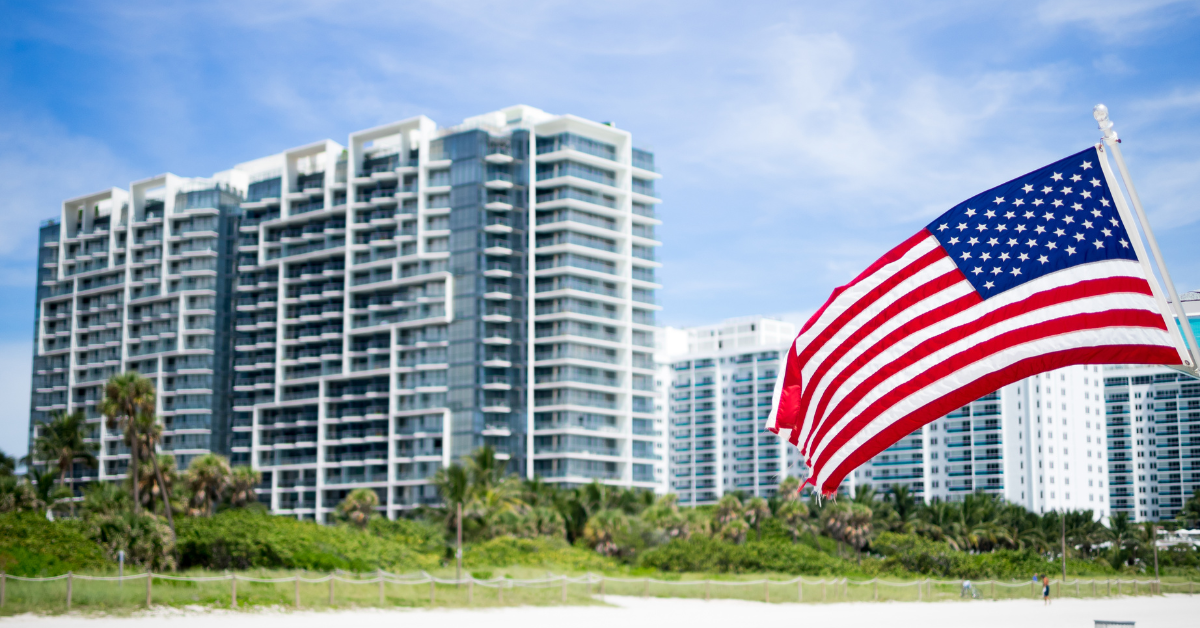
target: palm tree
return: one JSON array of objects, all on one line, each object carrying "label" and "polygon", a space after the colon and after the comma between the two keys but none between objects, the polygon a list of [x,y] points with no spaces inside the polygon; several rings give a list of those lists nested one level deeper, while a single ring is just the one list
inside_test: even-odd
[{"label": "palm tree", "polygon": [[457,506],[466,502],[470,496],[471,486],[470,478],[467,471],[462,465],[455,463],[437,470],[431,483],[438,489],[443,505],[439,511],[447,531],[453,532],[456,522],[456,510]]},{"label": "palm tree", "polygon": [[22,478],[15,475],[0,476],[0,513],[40,509],[45,504],[38,497],[36,487],[29,482],[27,478]]},{"label": "palm tree", "polygon": [[353,525],[361,530],[365,530],[370,519],[380,502],[378,495],[374,490],[367,488],[359,488],[350,492],[337,507],[338,513]]},{"label": "palm tree", "polygon": [[746,503],[745,510],[745,515],[751,525],[755,528],[757,540],[761,542],[761,524],[763,520],[769,518],[771,514],[771,510],[767,501],[760,497],[753,497]]},{"label": "palm tree", "polygon": [[130,495],[115,483],[101,482],[94,484],[86,490],[82,504],[82,509],[86,516],[108,516],[115,515],[125,512],[129,509]]},{"label": "palm tree", "polygon": [[899,531],[910,531],[913,520],[920,506],[906,484],[892,484],[888,501],[896,515],[896,526]]},{"label": "palm tree", "polygon": [[[104,396],[99,405],[99,410],[107,419],[109,429],[122,429],[124,438],[131,451],[130,474],[136,474],[138,470],[139,439],[137,437],[137,416],[145,414],[153,413],[155,408],[155,393],[153,384],[134,370],[111,377],[105,385]],[[140,497],[136,479],[132,484],[134,514],[140,513]]]},{"label": "palm tree", "polygon": [[789,499],[780,505],[776,512],[776,516],[791,534],[793,542],[797,542],[799,537],[805,530],[814,533],[814,543],[817,549],[821,548],[815,537],[815,530],[809,522],[809,510],[804,503],[796,499]]},{"label": "palm tree", "polygon": [[73,466],[76,461],[81,461],[90,468],[94,468],[98,462],[94,454],[97,445],[85,441],[84,432],[85,416],[82,410],[70,413],[62,412],[55,413],[50,421],[40,426],[39,433],[33,444],[34,458],[55,463],[59,471],[59,483],[67,488],[71,496],[70,509],[73,517],[74,507]]},{"label": "palm tree", "polygon": [[1116,555],[1114,563],[1119,562],[1126,562],[1133,565],[1135,554],[1131,554],[1127,559],[1125,555],[1125,550],[1136,545],[1137,534],[1136,527],[1129,519],[1127,513],[1122,512],[1111,515],[1109,521],[1109,535],[1112,540],[1112,546]]},{"label": "palm tree", "polygon": [[1188,528],[1193,528],[1200,525],[1200,488],[1195,488],[1192,496],[1184,503],[1183,508],[1176,514],[1176,520]]},{"label": "palm tree", "polygon": [[802,488],[799,478],[792,476],[787,476],[779,484],[776,494],[781,500],[796,500],[800,498],[800,491]]},{"label": "palm tree", "polygon": [[630,525],[629,517],[619,509],[605,509],[590,517],[584,528],[583,537],[587,545],[599,553],[606,556],[614,556],[621,551],[620,542],[623,536],[628,533]]},{"label": "palm tree", "polygon": [[17,463],[16,459],[0,450],[0,477],[8,477],[13,475],[15,471]]},{"label": "palm tree", "polygon": [[189,466],[185,479],[192,492],[192,504],[190,512],[195,515],[212,516],[229,482],[231,471],[226,459],[218,454],[209,453],[193,459]]},{"label": "palm tree", "polygon": [[[155,479],[163,497],[166,516],[173,540],[175,536],[171,499],[170,486],[165,480],[157,451],[157,446],[162,437],[162,425],[153,412],[143,412],[137,416],[135,421],[140,440],[146,451],[141,453],[150,460]],[[173,456],[171,461],[174,468]]]},{"label": "palm tree", "polygon": [[41,471],[31,467],[28,472],[27,477],[31,480],[30,484],[36,495],[37,502],[44,505],[47,511],[52,511],[56,503],[71,496],[64,485],[55,483],[59,472],[56,468],[51,467]]},{"label": "palm tree", "polygon": [[497,458],[495,449],[488,444],[475,450],[467,460],[467,472],[472,485],[480,489],[486,489],[502,481],[506,474],[506,464]]},{"label": "palm tree", "polygon": [[663,533],[668,540],[678,538],[685,539],[689,538],[692,531],[688,517],[681,511],[678,505],[678,495],[671,493],[659,497],[655,504],[643,511],[642,518],[647,523]]},{"label": "palm tree", "polygon": [[232,506],[240,508],[257,501],[257,496],[254,491],[255,487],[262,482],[262,473],[248,466],[238,466],[233,469],[229,483],[230,491],[230,501]]},{"label": "palm tree", "polygon": [[853,547],[858,555],[858,560],[861,564],[861,551],[866,545],[870,538],[872,530],[871,522],[873,514],[870,508],[863,504],[853,500],[853,502],[838,502],[826,508],[823,513],[825,517],[826,527],[834,538],[847,543]]}]

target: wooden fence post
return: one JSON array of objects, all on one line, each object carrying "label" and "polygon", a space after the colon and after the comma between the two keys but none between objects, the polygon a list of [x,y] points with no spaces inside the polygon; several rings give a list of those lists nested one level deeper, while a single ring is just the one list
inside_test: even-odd
[{"label": "wooden fence post", "polygon": [[[385,603],[385,583],[383,574],[381,569],[379,570],[378,579],[379,577],[378,587],[379,603],[382,607]],[[468,590],[468,601],[470,601],[470,587]]]},{"label": "wooden fence post", "polygon": [[994,580],[990,582],[991,594],[992,599],[995,600],[997,599],[996,594],[996,583]]},{"label": "wooden fence post", "polygon": [[237,579],[236,574],[231,574],[231,608],[236,609],[237,605]]},{"label": "wooden fence post", "polygon": [[710,601],[710,582],[707,578],[705,581],[705,590],[704,588],[705,596],[705,601]]},{"label": "wooden fence post", "polygon": [[1080,598],[1080,594],[1079,581],[1077,577],[1075,581],[1076,596]]},{"label": "wooden fence post", "polygon": [[1097,594],[1096,580],[1094,577],[1091,582],[1092,586],[1092,596],[1096,598]]},{"label": "wooden fence post", "polygon": [[430,578],[430,602],[431,606],[435,604],[435,582],[432,576]]},{"label": "wooden fence post", "polygon": [[153,575],[151,571],[147,571],[146,580],[146,604],[147,608],[150,608],[152,604],[152,585]]},{"label": "wooden fence post", "polygon": [[606,587],[606,582],[605,578],[601,575],[599,586],[599,594],[602,599],[605,595]]},{"label": "wooden fence post", "polygon": [[335,596],[335,576],[331,572],[330,576],[328,590],[328,605],[333,607]]},{"label": "wooden fence post", "polygon": [[1112,592],[1111,587],[1111,579],[1106,578],[1106,596],[1111,597]]},{"label": "wooden fence post", "polygon": [[568,592],[568,579],[565,575],[562,577],[561,592],[561,600],[564,604],[567,600]]},{"label": "wooden fence post", "polygon": [[468,604],[473,604],[473,588],[474,578],[472,577],[467,580],[467,598]]},{"label": "wooden fence post", "polygon": [[798,578],[797,584],[798,598],[798,602],[803,602],[803,580]]},{"label": "wooden fence post", "polygon": [[923,595],[923,591],[924,583],[918,580],[917,585],[918,597],[918,601],[922,601]]},{"label": "wooden fence post", "polygon": [[498,603],[502,605],[504,602],[503,596],[503,592],[505,585],[505,581],[502,580],[499,584],[497,588],[498,594]]},{"label": "wooden fence post", "polygon": [[879,597],[878,590],[879,592],[878,585],[878,579],[876,578],[873,582],[873,595],[874,601],[878,601]]},{"label": "wooden fence post", "polygon": [[300,578],[299,574],[296,574],[294,582],[294,605],[298,610],[301,606],[300,595]]},{"label": "wooden fence post", "polygon": [[764,579],[764,599],[765,603],[770,603],[769,586],[770,582],[769,579]]},{"label": "wooden fence post", "polygon": [[826,583],[824,579],[822,579],[821,587],[822,593],[822,602],[827,601],[827,596]]},{"label": "wooden fence post", "polygon": [[848,581],[849,583],[848,577],[843,579],[843,599],[848,601]]},{"label": "wooden fence post", "polygon": [[0,572],[0,608],[4,607],[6,600],[6,584],[7,576],[5,572]]},{"label": "wooden fence post", "polygon": [[646,578],[644,582],[643,598],[647,598],[649,596],[650,580],[649,578]]},{"label": "wooden fence post", "polygon": [[67,587],[66,592],[66,607],[68,611],[71,609],[72,602],[73,586],[73,575],[71,571],[67,571],[66,583]]}]

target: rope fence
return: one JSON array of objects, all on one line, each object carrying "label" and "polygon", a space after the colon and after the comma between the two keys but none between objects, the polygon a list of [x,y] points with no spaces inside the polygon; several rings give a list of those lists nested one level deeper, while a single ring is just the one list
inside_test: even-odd
[{"label": "rope fence", "polygon": [[[698,580],[615,577],[591,573],[578,576],[549,574],[543,578],[517,579],[505,577],[479,578],[469,574],[461,578],[441,578],[427,572],[396,574],[384,571],[358,573],[340,572],[312,576],[298,573],[289,576],[269,577],[232,573],[189,576],[147,572],[116,576],[100,576],[70,573],[46,577],[25,577],[0,573],[0,612],[85,608],[104,609],[155,604],[182,605],[199,603],[230,606],[273,605],[306,608],[357,606],[439,606],[582,603],[597,596],[613,595],[653,597],[742,599],[770,603],[823,603],[861,601],[937,601],[963,598],[992,600],[1041,598],[1042,584],[1032,581],[971,581],[930,579],[898,581],[880,579],[810,578],[735,580]],[[1150,579],[1077,579],[1052,582],[1052,597],[1107,597],[1175,593],[1195,595],[1197,582]],[[476,587],[490,592],[476,595]]]}]

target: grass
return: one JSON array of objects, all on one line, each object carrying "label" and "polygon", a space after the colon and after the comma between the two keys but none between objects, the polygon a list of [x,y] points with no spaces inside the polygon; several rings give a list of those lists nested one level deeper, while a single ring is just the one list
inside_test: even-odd
[{"label": "grass", "polygon": [[[714,576],[706,574],[651,574],[649,584],[645,578],[625,577],[600,584],[568,583],[565,603],[561,583],[503,589],[474,585],[434,584],[432,602],[430,583],[384,583],[381,594],[379,583],[334,582],[331,602],[329,582],[299,584],[300,609],[325,610],[372,607],[405,608],[452,608],[603,603],[600,594],[702,599],[706,597],[728,599],[778,603],[820,603],[882,601],[960,601],[960,583],[927,583],[922,579],[860,584],[827,578],[825,584],[813,583],[818,578],[807,578],[804,585],[779,583],[794,577],[780,574],[747,574]],[[121,582],[72,580],[71,611],[124,615],[146,607],[145,578]],[[152,586],[153,606],[220,608],[232,608],[234,591],[231,580],[196,582],[155,579]],[[58,614],[66,611],[67,581],[26,582],[7,579],[2,616],[24,613]],[[242,609],[274,607],[284,609],[296,608],[296,582],[264,583],[237,580],[236,607]],[[976,584],[981,599],[1037,599],[1042,591],[1027,581],[1005,585]],[[536,579],[563,575],[521,566],[500,569],[471,571],[476,578]],[[260,578],[323,578],[323,573],[274,570],[239,571],[238,576]],[[1083,582],[1076,593],[1075,584],[1054,585],[1053,597],[1094,597],[1091,583]],[[1132,584],[1108,585],[1100,578],[1095,587],[1095,597],[1135,594]],[[1165,592],[1188,593],[1187,581],[1181,578],[1163,578]],[[223,577],[225,572],[194,570],[176,575],[198,577]],[[433,574],[441,578],[454,578],[454,567],[434,569]],[[371,580],[373,574],[341,574],[342,579]],[[1141,584],[1135,593],[1148,596],[1151,587]],[[775,581],[764,585],[763,577]],[[93,575],[115,575],[104,571]]]},{"label": "grass", "polygon": [[[299,592],[300,609],[325,610],[365,607],[416,608],[445,607],[455,608],[598,603],[586,584],[569,583],[565,603],[561,586],[557,583],[535,587],[498,588],[475,585],[433,584],[425,582],[415,584],[385,582],[381,588],[378,582],[369,582],[373,575],[339,574],[340,578],[367,581],[360,584],[334,580],[331,598],[329,582],[296,582],[265,583],[240,580],[236,581],[236,607],[240,609],[259,607],[296,608],[296,597]],[[144,576],[122,582],[73,579],[70,610],[88,613],[126,614],[146,607],[146,581]],[[153,606],[227,608],[234,607],[234,584],[229,579],[201,582],[180,581],[155,578],[151,587]],[[57,614],[67,611],[67,580],[40,582],[17,581],[10,578],[5,585],[5,603],[0,609],[0,617],[24,613]],[[325,573],[270,570],[238,571],[239,576],[257,578],[322,578]],[[475,571],[476,577],[506,575],[524,578],[541,578],[547,575],[545,571],[518,568],[487,573]],[[226,576],[224,572],[194,570],[173,575],[199,577]],[[439,578],[454,578],[453,568],[434,570]],[[130,572],[130,577],[142,575]]]}]

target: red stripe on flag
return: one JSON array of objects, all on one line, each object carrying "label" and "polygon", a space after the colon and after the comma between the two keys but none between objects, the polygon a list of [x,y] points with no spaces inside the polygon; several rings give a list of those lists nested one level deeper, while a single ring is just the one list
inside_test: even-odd
[{"label": "red stripe on flag", "polygon": [[[1006,349],[1045,338],[1079,331],[1112,327],[1139,327],[1163,329],[1161,315],[1143,310],[1111,310],[1102,312],[1071,315],[1054,319],[1001,334],[982,343],[976,344],[924,371],[917,377],[887,392],[841,429],[823,450],[823,454],[810,465],[815,476],[822,469],[826,460],[864,427],[889,408],[914,393],[961,369]],[[833,425],[835,421],[827,421],[826,426]],[[819,438],[814,448],[821,442]],[[843,410],[838,416],[845,415]]]},{"label": "red stripe on flag", "polygon": [[[966,283],[966,279],[956,267],[952,270],[918,287],[899,298],[853,332],[832,351],[811,375],[800,402],[800,408],[802,412],[807,409],[819,385],[826,375],[837,363],[840,359],[866,337],[883,325],[914,305],[956,284]],[[837,375],[841,376],[854,367],[859,362],[855,361]],[[978,303],[981,299],[968,299],[967,307]],[[893,339],[894,332],[886,336]]]},{"label": "red stripe on flag", "polygon": [[[998,308],[975,320],[928,339],[885,365],[874,373],[847,395],[821,423],[805,448],[804,454],[820,445],[827,431],[864,396],[889,377],[929,355],[977,332],[1025,313],[1058,304],[1102,294],[1125,292],[1152,295],[1148,284],[1144,279],[1125,277],[1110,277],[1101,279],[1083,281],[1034,294],[1027,298]],[[1165,329],[1161,315],[1154,315],[1158,328]],[[1109,327],[1113,325],[1098,324],[1091,327]],[[1145,327],[1156,327],[1152,323]]]},{"label": "red stripe on flag", "polygon": [[[798,356],[802,363],[806,363],[819,349],[858,315],[891,291],[897,286],[925,268],[947,257],[945,250],[939,246],[925,254],[883,281],[878,285],[862,295],[819,333],[811,339]],[[961,277],[961,272],[955,267],[954,271]]]},{"label": "red stripe on flag", "polygon": [[[893,331],[865,351],[850,365],[836,376],[826,388],[813,414],[818,424],[823,424],[826,410],[834,395],[846,381],[880,354],[895,346],[899,342],[908,337],[982,303],[984,299],[973,290],[965,295],[927,312],[917,317]],[[810,434],[801,453],[806,455],[816,429]]]},{"label": "red stripe on flag", "polygon": [[1109,346],[1076,348],[1027,358],[1007,367],[988,374],[912,412],[883,430],[851,453],[834,471],[819,489],[826,495],[832,495],[843,480],[851,471],[886,449],[908,434],[946,414],[1002,387],[1033,375],[1047,371],[1072,365],[1124,363],[1153,364],[1176,364],[1180,358],[1174,348],[1154,345],[1113,345]]}]

